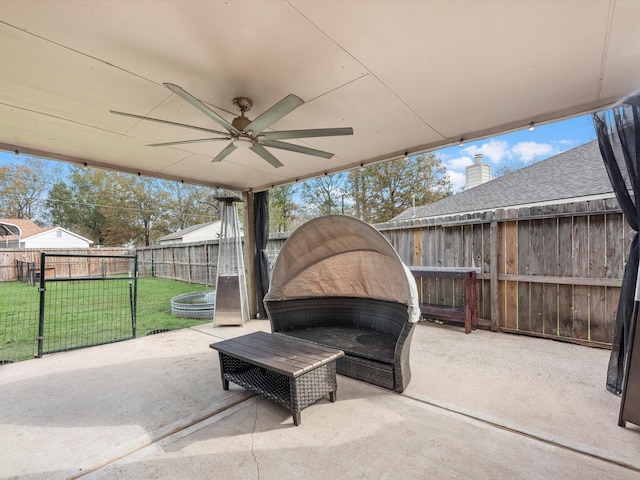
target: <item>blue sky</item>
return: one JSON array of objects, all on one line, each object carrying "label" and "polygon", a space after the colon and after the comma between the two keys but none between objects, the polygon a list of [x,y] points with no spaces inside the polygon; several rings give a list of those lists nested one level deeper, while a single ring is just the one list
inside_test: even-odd
[{"label": "blue sky", "polygon": [[[533,162],[545,159],[596,139],[595,132],[590,114],[546,125],[536,126],[533,132],[526,129],[473,142],[465,142],[462,147],[456,146],[446,148],[435,151],[440,157],[448,172],[451,179],[454,193],[459,191],[464,187],[465,177],[465,167],[473,163],[474,155],[479,153],[483,154],[483,161],[491,165],[493,173],[503,164],[525,166]],[[0,166],[21,162],[14,158],[14,154],[0,151]]]},{"label": "blue sky", "polygon": [[447,169],[452,182],[454,193],[464,187],[465,179],[465,167],[473,163],[475,154],[483,154],[483,162],[491,165],[493,174],[503,164],[525,166],[537,161],[543,160],[596,139],[591,115],[586,115],[550,124],[537,126],[531,131],[527,128],[522,130],[473,142],[465,142],[462,147],[455,146],[435,151],[440,157]]}]

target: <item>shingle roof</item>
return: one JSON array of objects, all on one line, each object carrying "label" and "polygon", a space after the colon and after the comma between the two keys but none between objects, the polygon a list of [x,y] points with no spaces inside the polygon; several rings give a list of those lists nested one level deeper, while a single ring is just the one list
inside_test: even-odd
[{"label": "shingle roof", "polygon": [[609,181],[597,141],[590,142],[522,169],[518,170],[465,191],[425,206],[410,208],[391,220],[393,221],[483,211],[540,203],[555,202],[561,203],[573,198],[612,194],[613,190]]}]

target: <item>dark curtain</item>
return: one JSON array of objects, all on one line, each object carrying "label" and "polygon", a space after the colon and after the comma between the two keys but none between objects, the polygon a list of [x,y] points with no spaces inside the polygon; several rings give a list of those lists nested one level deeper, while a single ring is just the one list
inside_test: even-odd
[{"label": "dark curtain", "polygon": [[264,297],[268,291],[270,282],[269,275],[269,263],[266,250],[269,233],[269,199],[268,190],[254,194],[254,207],[256,254],[256,289],[258,312],[261,318],[266,318],[267,316],[263,301]]},{"label": "dark curtain", "polygon": [[607,388],[611,393],[621,394],[623,381],[625,360],[628,353],[630,342],[629,332],[637,314],[638,302],[635,301],[638,270],[639,250],[638,226],[640,221],[640,159],[637,154],[640,150],[640,106],[625,105],[606,112],[601,112],[593,115],[594,124],[596,129],[600,150],[613,188],[620,206],[627,221],[635,233],[632,242],[624,273],[620,297],[614,327],[611,352],[607,375]]}]

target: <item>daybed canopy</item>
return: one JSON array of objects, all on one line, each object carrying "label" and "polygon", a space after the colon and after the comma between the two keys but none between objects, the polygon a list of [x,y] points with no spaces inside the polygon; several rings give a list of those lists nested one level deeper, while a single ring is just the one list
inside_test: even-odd
[{"label": "daybed canopy", "polygon": [[342,215],[328,215],[311,220],[298,228],[284,244],[278,256],[273,272],[269,291],[264,301],[284,300],[295,298],[322,297],[351,297],[370,298],[406,304],[410,310],[410,321],[415,322],[419,319],[416,282],[392,246],[383,235],[370,225],[356,218]]}]

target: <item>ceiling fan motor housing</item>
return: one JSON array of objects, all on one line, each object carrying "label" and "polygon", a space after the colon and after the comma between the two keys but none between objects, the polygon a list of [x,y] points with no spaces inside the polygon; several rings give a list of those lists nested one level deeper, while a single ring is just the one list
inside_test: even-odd
[{"label": "ceiling fan motor housing", "polygon": [[232,126],[239,131],[243,131],[245,127],[251,123],[251,122],[246,116],[242,115],[237,117],[232,120]]}]

